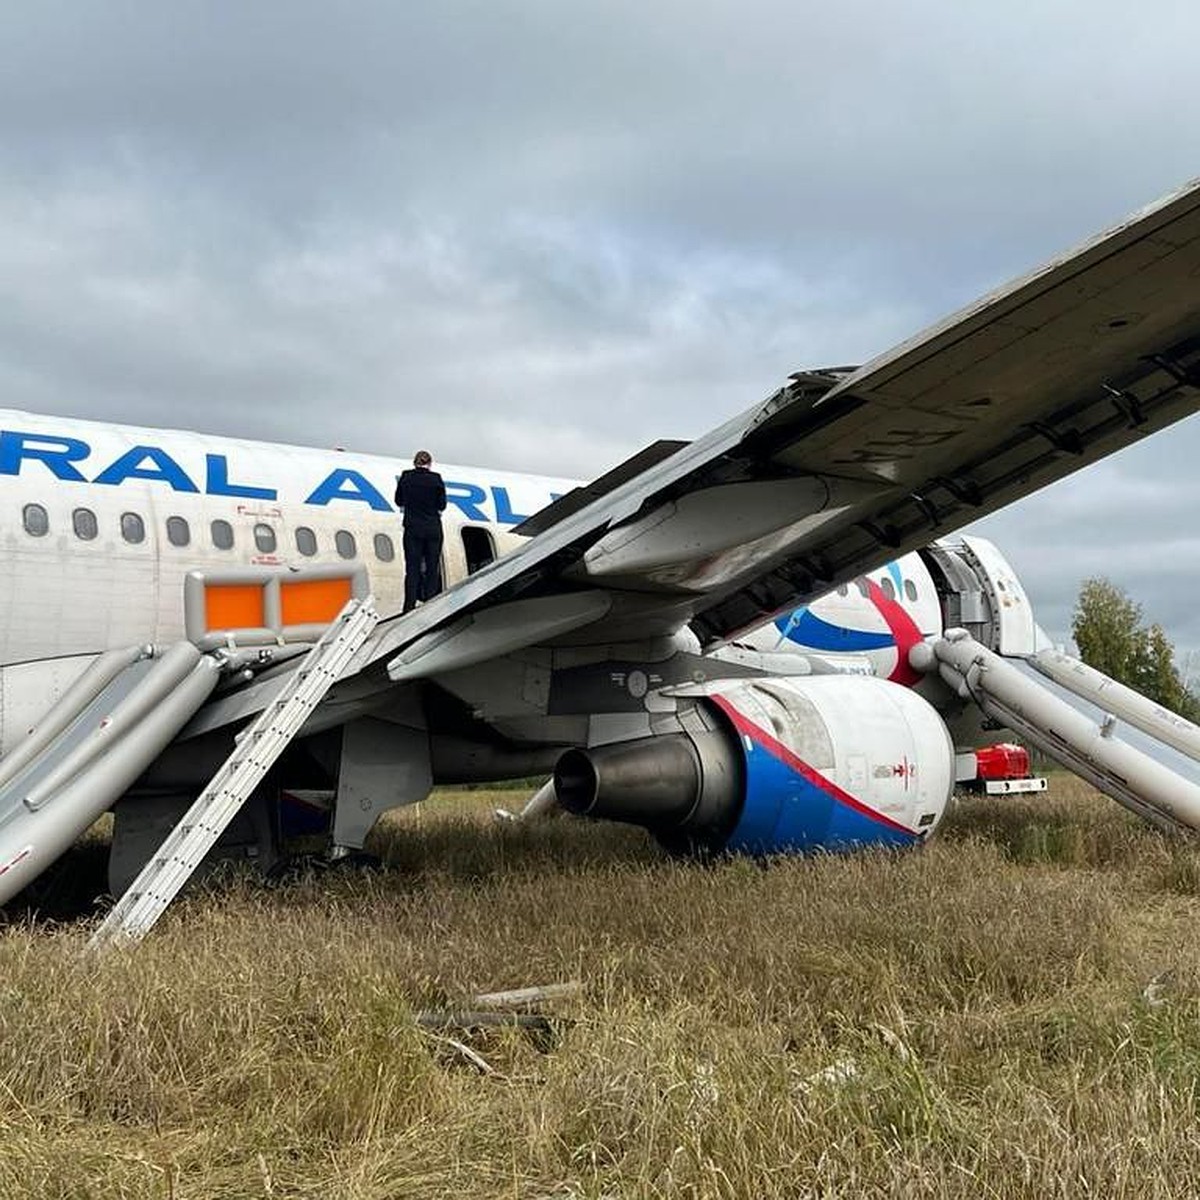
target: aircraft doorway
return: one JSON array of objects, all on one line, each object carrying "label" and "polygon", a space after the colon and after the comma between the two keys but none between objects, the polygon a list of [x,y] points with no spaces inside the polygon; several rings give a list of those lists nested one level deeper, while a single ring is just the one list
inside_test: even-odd
[{"label": "aircraft doorway", "polygon": [[472,574],[493,562],[496,557],[496,547],[494,537],[489,529],[464,525],[461,529],[461,537],[465,560],[467,575]]}]

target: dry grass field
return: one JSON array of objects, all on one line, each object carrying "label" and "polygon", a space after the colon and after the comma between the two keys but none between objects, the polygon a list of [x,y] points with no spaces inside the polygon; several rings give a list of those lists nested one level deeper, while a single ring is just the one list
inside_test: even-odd
[{"label": "dry grass field", "polygon": [[[14,919],[0,934],[0,1194],[2,1198],[418,1197],[1173,1197],[1200,1194],[1200,848],[1164,839],[1070,778],[1055,777],[1047,799],[963,802],[924,852],[705,866],[667,861],[638,831],[553,819],[522,829],[490,822],[488,793],[449,795],[404,814],[377,833],[386,869],[296,879],[273,889],[241,878],[181,899],[139,949],[89,962],[80,956],[91,923]],[[418,1026],[418,1011],[468,1008],[476,992],[578,979],[549,1037],[518,1028],[446,1033]],[[84,847],[73,870],[82,879],[98,859]]]}]

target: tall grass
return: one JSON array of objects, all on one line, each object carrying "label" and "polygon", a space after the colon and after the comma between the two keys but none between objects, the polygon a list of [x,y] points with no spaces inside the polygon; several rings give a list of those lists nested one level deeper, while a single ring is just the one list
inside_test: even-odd
[{"label": "tall grass", "polygon": [[[1177,1196],[1200,1192],[1197,1081],[1200,1074],[1200,956],[1196,934],[1200,853],[1143,827],[1081,785],[1057,777],[1047,798],[963,802],[936,841],[919,853],[699,865],[667,861],[639,831],[554,819],[517,829],[490,823],[486,793],[445,798],[390,820],[375,837],[384,870],[310,875],[271,889],[242,878],[182,899],[135,952],[81,959],[89,923],[14,922],[0,936],[0,1197],[548,1197]],[[493,1070],[479,1073],[442,1033],[422,1031],[412,1019],[419,1009],[463,1008],[477,992],[571,979],[583,984],[549,1045],[514,1029],[459,1035]]]}]

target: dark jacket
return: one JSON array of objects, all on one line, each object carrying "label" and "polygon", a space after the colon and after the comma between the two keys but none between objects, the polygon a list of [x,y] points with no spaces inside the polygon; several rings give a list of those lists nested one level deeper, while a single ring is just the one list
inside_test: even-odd
[{"label": "dark jacket", "polygon": [[403,527],[421,536],[430,536],[441,532],[441,514],[446,506],[446,495],[444,483],[440,474],[428,468],[420,467],[403,471],[398,480],[395,495],[395,503],[403,512]]}]

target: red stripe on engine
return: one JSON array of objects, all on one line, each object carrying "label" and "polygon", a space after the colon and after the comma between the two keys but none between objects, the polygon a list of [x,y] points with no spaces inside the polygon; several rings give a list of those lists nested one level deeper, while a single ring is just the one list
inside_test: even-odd
[{"label": "red stripe on engine", "polygon": [[739,732],[745,734],[771,754],[812,784],[862,815],[886,827],[910,836],[920,837],[918,832],[871,808],[803,761],[790,749],[735,708],[727,698],[718,694],[710,697],[729,718]]}]

